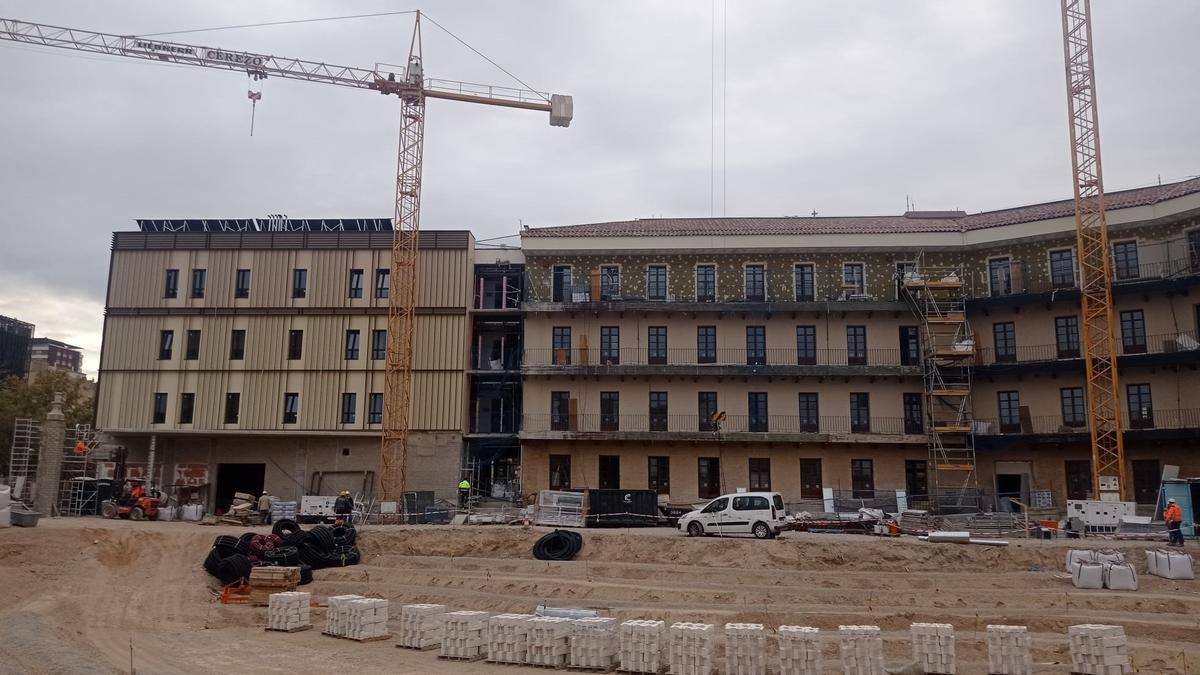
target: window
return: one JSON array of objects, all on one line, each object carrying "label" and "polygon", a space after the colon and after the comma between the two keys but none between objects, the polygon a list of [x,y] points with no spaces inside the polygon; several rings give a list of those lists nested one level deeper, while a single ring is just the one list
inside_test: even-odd
[{"label": "window", "polygon": [[191,298],[203,298],[205,293],[206,273],[206,269],[193,269],[191,281]]},{"label": "window", "polygon": [[797,363],[800,365],[815,365],[817,360],[816,357],[816,326],[808,325],[797,326],[796,332],[797,352]]},{"label": "window", "polygon": [[699,457],[698,462],[698,496],[702,499],[711,499],[721,495],[720,482],[720,459],[715,457]]},{"label": "window", "polygon": [[551,394],[551,430],[558,431],[565,431],[569,430],[570,422],[569,416],[570,398],[569,392],[559,391],[553,391]]},{"label": "window", "polygon": [[356,415],[356,393],[348,392],[342,394],[341,424],[354,424]]},{"label": "window", "polygon": [[298,416],[298,408],[299,394],[295,392],[286,392],[284,396],[283,414],[282,421],[285,424],[293,424],[297,422]]},{"label": "window", "polygon": [[1147,345],[1144,315],[1143,310],[1131,310],[1127,311],[1121,311],[1119,315],[1123,348],[1124,354],[1139,354],[1147,352]]},{"label": "window", "polygon": [[998,393],[999,424],[1001,433],[1021,433],[1019,391],[1003,391]]},{"label": "window", "polygon": [[1073,249],[1062,249],[1049,252],[1049,258],[1051,282],[1054,288],[1073,288],[1075,284],[1075,274],[1074,253]]},{"label": "window", "polygon": [[615,365],[620,363],[620,334],[619,327],[613,326],[600,327],[600,337],[601,341],[600,350],[600,358],[602,363],[606,365]]},{"label": "window", "polygon": [[649,392],[649,431],[668,431],[668,396],[667,392],[655,392]]},{"label": "window", "polygon": [[349,273],[348,294],[349,298],[363,298],[363,269],[351,269]]},{"label": "window", "polygon": [[697,399],[698,405],[697,409],[699,424],[699,431],[706,432],[713,432],[719,430],[720,423],[717,419],[718,407],[718,403],[717,392],[698,392]]},{"label": "window", "polygon": [[189,424],[193,423],[195,393],[182,393],[180,396],[180,401],[179,424]]},{"label": "window", "polygon": [[620,457],[615,455],[600,455],[598,458],[599,489],[620,489]]},{"label": "window", "polygon": [[900,359],[901,365],[912,366],[920,364],[920,344],[919,331],[918,327],[912,326],[900,326],[899,331]]},{"label": "window", "polygon": [[368,397],[368,424],[382,424],[384,413],[383,393],[370,393]]},{"label": "window", "polygon": [[176,298],[178,294],[179,269],[167,269],[165,271],[164,298]]},{"label": "window", "polygon": [[697,363],[702,364],[709,364],[717,362],[716,332],[716,326],[699,326],[697,329]]},{"label": "window", "polygon": [[904,418],[904,430],[906,434],[920,434],[924,433],[923,395],[919,393],[904,393],[902,399]]},{"label": "window", "polygon": [[374,291],[374,298],[388,298],[390,287],[390,270],[385,268],[375,270]]},{"label": "window", "polygon": [[648,300],[667,300],[667,266],[663,265],[651,265],[647,267],[646,276],[647,276],[646,291]]},{"label": "window", "polygon": [[303,342],[303,330],[289,330],[288,341],[288,360],[298,360],[302,358]]},{"label": "window", "polygon": [[571,363],[571,327],[556,326],[552,328],[552,341],[553,365],[567,365]]},{"label": "window", "polygon": [[160,424],[165,423],[167,406],[167,393],[154,393],[153,406],[152,424]]},{"label": "window", "polygon": [[814,433],[819,431],[819,418],[818,393],[803,393],[798,393],[799,431]]},{"label": "window", "polygon": [[[771,491],[771,470],[769,458],[749,458],[749,489],[752,491]],[[764,502],[760,508],[769,508],[765,499],[759,498],[754,499],[760,499]],[[735,509],[737,505],[735,498]]]},{"label": "window", "polygon": [[873,460],[869,459],[851,459],[852,485],[852,496],[856,498],[874,499],[875,495],[874,479]]},{"label": "window", "polygon": [[702,264],[695,267],[696,299],[697,302],[715,302],[716,298],[716,266],[712,264]]},{"label": "window", "polygon": [[[740,496],[732,498],[732,509],[738,511],[762,511],[770,508],[771,504],[765,497],[751,496]],[[756,460],[752,459],[749,461],[753,462]]]},{"label": "window", "polygon": [[1159,459],[1145,459],[1143,460],[1132,460],[1132,477],[1134,488],[1135,502],[1139,504],[1156,504],[1161,483],[1162,474]]},{"label": "window", "polygon": [[241,299],[249,298],[251,282],[251,271],[248,269],[237,269],[235,277],[235,290],[234,297]]},{"label": "window", "polygon": [[185,337],[185,360],[197,360],[199,357],[201,332],[198,330],[187,330]]},{"label": "window", "polygon": [[815,300],[815,266],[811,264],[796,264],[794,267],[794,288],[795,300],[798,302],[810,302]]},{"label": "window", "polygon": [[843,266],[843,290],[848,293],[860,295],[865,292],[865,286],[864,265],[861,263],[845,263]]},{"label": "window", "polygon": [[905,487],[907,496],[911,499],[915,497],[928,497],[928,464],[927,460],[905,460]]},{"label": "window", "polygon": [[549,455],[549,484],[551,490],[565,490],[571,488],[571,457],[568,455]]},{"label": "window", "polygon": [[1093,485],[1093,480],[1090,460],[1065,460],[1065,470],[1067,498],[1073,500],[1085,500],[1090,498]]},{"label": "window", "polygon": [[1080,354],[1080,341],[1078,317],[1074,316],[1055,317],[1056,350],[1058,358],[1078,358]]},{"label": "window", "polygon": [[657,494],[669,494],[669,456],[649,456],[647,463],[648,479],[647,484],[649,489],[653,491]]},{"label": "window", "polygon": [[647,343],[648,347],[647,358],[647,363],[653,365],[661,365],[667,363],[667,326],[648,326]]},{"label": "window", "polygon": [[227,393],[225,399],[224,424],[237,424],[239,420],[240,404],[240,393]]},{"label": "window", "polygon": [[1014,322],[998,322],[993,324],[993,336],[995,359],[996,363],[1010,363],[1016,361],[1016,347],[1015,326]]},{"label": "window", "polygon": [[769,431],[768,402],[768,396],[766,392],[748,392],[748,419],[747,430],[751,432],[759,432],[764,433]]},{"label": "window", "polygon": [[600,392],[600,412],[601,414],[600,425],[600,431],[619,431],[619,392],[610,392]]},{"label": "window", "polygon": [[847,344],[847,365],[867,365],[866,335],[866,326],[846,326]]},{"label": "window", "polygon": [[620,296],[621,292],[620,287],[620,270],[619,266],[600,266],[600,300],[604,301],[611,300]]},{"label": "window", "polygon": [[170,360],[172,357],[174,331],[170,330],[160,330],[159,353],[158,360]]},{"label": "window", "polygon": [[554,266],[552,269],[552,301],[560,303],[572,301],[572,268],[569,266]]},{"label": "window", "polygon": [[822,499],[823,495],[822,490],[822,471],[820,459],[800,459],[800,476],[801,490],[800,495],[802,499]]},{"label": "window", "polygon": [[991,296],[1005,296],[1013,293],[1012,274],[1012,266],[1011,259],[1007,257],[992,259],[988,261],[989,281],[989,288]]},{"label": "window", "polygon": [[387,357],[387,331],[384,329],[374,329],[371,334],[372,346],[372,360],[385,360]]},{"label": "window", "polygon": [[851,433],[870,433],[870,418],[869,393],[850,393],[851,429]]},{"label": "window", "polygon": [[358,360],[360,351],[360,330],[347,330],[345,337],[345,360]]},{"label": "window", "polygon": [[1067,387],[1060,389],[1060,400],[1063,426],[1077,428],[1086,426],[1086,407],[1083,387]]},{"label": "window", "polygon": [[1112,243],[1113,261],[1115,278],[1119,280],[1140,278],[1140,270],[1138,256],[1138,246],[1136,240]]},{"label": "window", "polygon": [[898,301],[905,299],[905,280],[909,278],[912,274],[916,272],[916,263],[909,261],[899,261],[894,264],[896,269],[895,278],[894,299]]},{"label": "window", "polygon": [[242,329],[232,329],[230,339],[230,360],[244,360],[246,336],[246,330]]},{"label": "window", "polygon": [[1141,384],[1126,384],[1126,398],[1130,421],[1129,428],[1136,429],[1154,428],[1153,411],[1151,396],[1151,386],[1147,383]]},{"label": "window", "polygon": [[746,326],[746,361],[747,365],[766,365],[765,326]]},{"label": "window", "polygon": [[307,269],[293,269],[292,298],[305,298],[307,285]]},{"label": "window", "polygon": [[761,302],[766,300],[765,271],[765,266],[761,264],[749,264],[744,267],[744,297],[746,301],[756,301]]}]

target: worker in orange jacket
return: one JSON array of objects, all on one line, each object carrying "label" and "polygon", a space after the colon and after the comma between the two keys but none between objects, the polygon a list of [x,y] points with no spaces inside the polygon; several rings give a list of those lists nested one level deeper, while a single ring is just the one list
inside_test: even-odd
[{"label": "worker in orange jacket", "polygon": [[1182,522],[1182,512],[1175,499],[1168,499],[1166,508],[1163,511],[1163,518],[1166,524],[1169,537],[1169,546],[1184,546],[1184,541],[1181,528]]}]

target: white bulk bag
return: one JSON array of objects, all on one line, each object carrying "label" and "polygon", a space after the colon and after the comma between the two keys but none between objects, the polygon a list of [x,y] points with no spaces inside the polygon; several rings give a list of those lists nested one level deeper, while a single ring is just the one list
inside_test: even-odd
[{"label": "white bulk bag", "polygon": [[11,526],[11,509],[7,507],[0,510],[0,528],[6,528]]},{"label": "white bulk bag", "polygon": [[1136,591],[1138,586],[1136,573],[1132,565],[1125,563],[1113,563],[1104,566],[1104,587],[1114,590],[1127,590]]},{"label": "white bulk bag", "polygon": [[1192,558],[1189,554],[1173,551],[1160,551],[1158,559],[1158,575],[1168,579],[1180,579],[1189,580],[1195,578],[1192,566]]},{"label": "white bulk bag", "polygon": [[11,488],[6,485],[0,485],[0,510],[8,509],[10,505],[11,493]]},{"label": "white bulk bag", "polygon": [[1148,574],[1156,576],[1159,576],[1157,560],[1158,561],[1157,551],[1151,550],[1145,551]]},{"label": "white bulk bag", "polygon": [[1119,551],[1111,549],[1102,549],[1094,552],[1095,561],[1104,564],[1122,564],[1126,562],[1124,555]]},{"label": "white bulk bag", "polygon": [[1076,588],[1089,589],[1100,589],[1104,587],[1104,566],[1097,563],[1089,562],[1080,562],[1075,567],[1072,573],[1072,580],[1073,584]]},{"label": "white bulk bag", "polygon": [[1095,552],[1091,550],[1087,550],[1069,549],[1066,555],[1066,571],[1073,574],[1075,568],[1079,563],[1086,562],[1096,562]]}]

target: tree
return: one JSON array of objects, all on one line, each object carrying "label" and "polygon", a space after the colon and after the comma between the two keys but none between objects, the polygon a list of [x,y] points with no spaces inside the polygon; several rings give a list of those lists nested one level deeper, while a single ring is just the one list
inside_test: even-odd
[{"label": "tree", "polygon": [[0,381],[0,459],[0,475],[7,477],[16,418],[28,418],[40,423],[49,412],[56,392],[63,393],[63,411],[68,429],[77,424],[94,424],[93,402],[95,391],[95,384],[77,376],[72,376],[65,371],[47,370],[36,375],[32,381],[18,377],[11,377]]}]

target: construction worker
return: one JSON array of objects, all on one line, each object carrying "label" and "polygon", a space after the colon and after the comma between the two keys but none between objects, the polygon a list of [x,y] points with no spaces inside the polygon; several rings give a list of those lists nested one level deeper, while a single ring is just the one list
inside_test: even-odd
[{"label": "construction worker", "polygon": [[343,490],[335,501],[334,506],[334,510],[337,521],[346,524],[351,524],[352,520],[354,501],[350,495],[349,491]]},{"label": "construction worker", "polygon": [[1182,522],[1182,512],[1175,499],[1173,498],[1167,500],[1167,505],[1163,512],[1163,518],[1166,524],[1170,546],[1184,546],[1184,541],[1181,528]]},{"label": "construction worker", "polygon": [[87,454],[88,450],[86,444],[82,440],[78,440],[75,445],[73,451],[74,455],[78,456],[82,456]]},{"label": "construction worker", "polygon": [[460,510],[468,507],[470,495],[471,485],[468,479],[464,478],[458,483],[459,503]]},{"label": "construction worker", "polygon": [[129,495],[130,503],[135,503],[145,494],[145,490],[140,482],[133,482]]},{"label": "construction worker", "polygon": [[261,495],[258,501],[258,508],[263,524],[272,524],[271,512],[271,508],[275,498],[270,495],[268,491],[264,490]]}]

